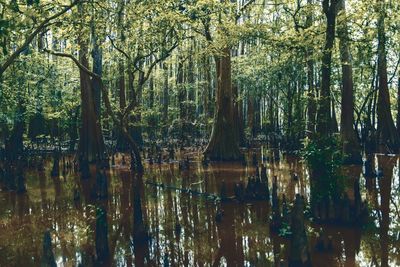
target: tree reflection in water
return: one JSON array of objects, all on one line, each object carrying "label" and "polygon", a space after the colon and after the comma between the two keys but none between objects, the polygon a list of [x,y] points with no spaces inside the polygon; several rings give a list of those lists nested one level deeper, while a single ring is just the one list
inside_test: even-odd
[{"label": "tree reflection in water", "polygon": [[[102,200],[93,199],[91,189],[96,180],[83,180],[78,176],[68,171],[63,178],[50,177],[51,162],[47,162],[45,172],[33,170],[26,174],[28,193],[19,195],[12,192],[0,192],[0,266],[32,266],[40,263],[43,234],[46,229],[51,229],[54,254],[57,262],[70,266],[80,263],[87,267],[94,263],[95,255],[96,207],[103,206],[107,213],[109,247],[111,260],[107,265],[126,266],[162,266],[167,262],[172,266],[280,266],[288,261],[289,239],[269,231],[271,206],[265,201],[255,201],[247,203],[232,201],[219,203],[206,194],[219,194],[221,181],[225,180],[227,196],[234,196],[234,185],[239,182],[247,183],[247,176],[256,174],[254,167],[244,167],[239,163],[212,164],[203,169],[200,159],[191,163],[189,170],[179,171],[177,164],[168,164],[148,166],[143,176],[134,175],[127,167],[116,167],[106,173],[109,180],[108,199]],[[357,266],[371,263],[383,266],[393,266],[399,263],[399,211],[400,200],[398,192],[399,187],[398,158],[380,155],[371,158],[373,165],[383,171],[383,178],[363,178],[360,168],[348,167],[346,175],[352,179],[360,177],[361,195],[368,200],[375,222],[362,229],[337,225],[321,225],[309,222],[307,226],[312,261],[315,266]],[[290,156],[280,161],[267,163],[270,189],[273,175],[277,175],[279,196],[285,195],[288,201],[293,200],[296,193],[305,195],[307,200],[309,192],[308,176],[301,162]],[[317,235],[321,228],[329,247],[323,251],[316,249]],[[189,192],[151,185],[146,182],[158,183],[193,190]],[[224,213],[220,222],[215,220],[218,209],[222,209]],[[349,197],[353,200],[353,192],[349,189]],[[294,173],[298,176],[297,181],[292,178]]]}]

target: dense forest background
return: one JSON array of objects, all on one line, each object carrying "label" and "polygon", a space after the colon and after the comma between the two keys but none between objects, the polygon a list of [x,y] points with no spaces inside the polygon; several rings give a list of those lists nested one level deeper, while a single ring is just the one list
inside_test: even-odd
[{"label": "dense forest background", "polygon": [[0,98],[1,143],[6,144],[11,142],[16,150],[22,149],[22,141],[33,146],[48,140],[68,146],[72,150],[79,149],[81,155],[90,161],[103,155],[105,143],[116,142],[115,147],[124,151],[130,144],[139,149],[145,141],[175,139],[185,142],[205,138],[210,141],[205,152],[211,159],[237,159],[239,154],[238,147],[254,139],[264,139],[289,151],[298,150],[305,136],[340,134],[343,146],[352,161],[360,160],[361,145],[372,151],[396,152],[400,145],[397,127],[400,122],[399,43],[399,3],[394,1],[286,1],[114,1],[1,1],[1,39]]}]

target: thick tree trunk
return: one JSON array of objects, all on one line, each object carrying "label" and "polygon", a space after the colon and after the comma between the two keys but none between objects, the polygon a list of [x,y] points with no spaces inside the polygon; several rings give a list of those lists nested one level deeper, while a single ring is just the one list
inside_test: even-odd
[{"label": "thick tree trunk", "polygon": [[390,216],[391,197],[392,183],[393,183],[392,178],[393,170],[396,162],[385,156],[378,156],[378,162],[379,166],[383,171],[384,177],[378,180],[379,185],[380,199],[380,209],[381,215],[379,219],[379,230],[380,250],[380,254],[381,262],[380,266],[383,267],[389,266],[389,246],[390,242],[389,231],[389,226],[392,220]]},{"label": "thick tree trunk", "polygon": [[128,71],[128,86],[129,90],[128,94],[131,101],[135,103],[135,107],[137,108],[136,113],[137,114],[129,116],[129,120],[136,125],[129,127],[129,132],[132,138],[140,148],[143,144],[142,129],[142,127],[140,124],[141,120],[140,105],[141,107],[141,93],[142,87],[141,83],[142,79],[142,74],[139,75],[138,84],[137,88],[138,92],[135,92],[134,83],[134,78],[135,78],[133,73],[129,68]]},{"label": "thick tree trunk", "polygon": [[385,0],[378,0],[379,7],[378,30],[378,73],[379,81],[377,109],[378,121],[377,134],[380,150],[383,152],[388,152],[397,153],[400,146],[399,134],[396,129],[391,112],[390,96],[389,93],[387,71],[386,48],[385,23],[385,18],[386,14],[385,9]]},{"label": "thick tree trunk", "polygon": [[[97,136],[96,135],[97,140],[97,144],[100,146],[99,151],[99,159],[102,159],[106,157],[104,151],[105,153],[105,148],[101,125],[101,87],[100,82],[96,79],[91,79],[92,92],[94,109],[95,117],[95,121],[98,125],[96,130]],[[94,25],[92,25],[92,42],[93,48],[92,52],[93,64],[93,72],[101,77],[102,75],[102,50],[100,46]]]},{"label": "thick tree trunk", "polygon": [[[126,107],[126,92],[125,87],[126,89],[125,78],[125,72],[124,63],[123,59],[120,59],[118,63],[118,81],[117,79],[118,86],[119,106],[120,110],[123,111]],[[121,132],[117,132],[117,145],[116,143],[117,150],[121,151],[125,151],[129,148],[124,137],[122,133]]]},{"label": "thick tree trunk", "polygon": [[203,113],[205,117],[205,121],[207,122],[210,115],[210,107],[209,109],[210,97],[211,79],[209,58],[206,56],[204,56],[203,62],[204,82],[205,82],[203,94]]},{"label": "thick tree trunk", "polygon": [[19,157],[22,156],[24,147],[23,146],[23,136],[25,129],[25,123],[24,118],[25,108],[23,104],[21,99],[18,99],[17,109],[16,114],[14,120],[14,125],[10,134],[6,142],[5,151],[6,159],[8,163],[15,164]]},{"label": "thick tree trunk", "polygon": [[[81,104],[81,123],[79,149],[78,154],[79,152],[80,159],[90,161],[88,162],[93,162],[97,160],[101,160],[104,156],[104,144],[101,130],[100,121],[96,115],[94,98],[90,76],[84,71],[80,69]],[[81,36],[79,42],[80,47],[79,56],[79,62],[88,69],[89,64],[87,55],[88,53],[88,46]]]},{"label": "thick tree trunk", "polygon": [[[92,40],[93,48],[92,52],[93,64],[93,73],[98,74],[96,75],[102,76],[102,49],[100,48],[94,25],[92,23]],[[92,79],[92,85],[94,100],[96,117],[99,121],[101,117],[101,90],[99,81],[96,79]]]},{"label": "thick tree trunk", "polygon": [[223,56],[215,59],[216,63],[218,82],[218,86],[215,118],[210,140],[204,154],[213,160],[238,160],[241,156],[239,148],[238,136],[235,131],[234,112],[233,94],[231,76],[231,61],[230,50],[228,47],[223,50]]},{"label": "thick tree trunk", "polygon": [[319,134],[324,135],[328,135],[332,133],[331,124],[332,126],[331,105],[331,92],[330,88],[331,78],[331,72],[332,52],[334,44],[335,34],[336,10],[338,0],[323,0],[322,4],[325,15],[327,20],[326,27],[325,46],[323,50],[321,73],[321,87],[319,104],[317,126],[317,130]]},{"label": "thick tree trunk", "polygon": [[[340,50],[342,69],[342,87],[341,110],[340,132],[343,145],[343,151],[345,155],[345,163],[361,163],[360,145],[358,141],[356,130],[354,128],[354,104],[353,81],[352,59],[351,58],[348,31],[347,21],[345,19],[340,26],[339,24],[338,31],[340,40],[339,44]],[[346,17],[345,0],[341,0],[339,5],[339,9]]]},{"label": "thick tree trunk", "polygon": [[233,91],[234,101],[234,115],[235,129],[237,129],[236,135],[237,133],[237,139],[239,143],[239,145],[244,143],[244,137],[243,139],[244,134],[243,132],[243,128],[242,123],[243,125],[242,119],[240,105],[241,107],[241,101],[238,100],[238,87],[237,85],[233,85],[232,87]]}]

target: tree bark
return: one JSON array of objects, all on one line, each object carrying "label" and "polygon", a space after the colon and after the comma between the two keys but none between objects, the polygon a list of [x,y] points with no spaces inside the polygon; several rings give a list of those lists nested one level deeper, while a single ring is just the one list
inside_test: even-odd
[{"label": "tree bark", "polygon": [[182,141],[186,140],[186,104],[185,106],[186,100],[186,91],[184,87],[183,63],[181,57],[178,57],[178,61],[176,77],[176,84],[178,93],[179,111],[179,116],[181,125],[181,129],[180,133]]},{"label": "tree bark", "polygon": [[[121,111],[125,109],[126,107],[126,92],[125,87],[126,89],[125,78],[125,72],[124,63],[123,59],[119,59],[118,66],[118,88],[119,106]],[[126,143],[126,141],[122,133],[118,131],[117,136],[117,144],[116,146],[118,151],[126,151],[128,147]]]},{"label": "tree bark", "polygon": [[[314,67],[315,61],[314,63],[312,52],[312,48],[307,48],[306,54],[307,60],[307,86],[308,84],[307,93],[307,134],[310,138],[315,132],[316,116],[316,109],[315,94]],[[306,27],[308,28],[312,26],[313,20],[313,16],[311,12],[307,15],[306,22]],[[313,4],[313,0],[307,0],[307,5],[311,7]]]},{"label": "tree bark", "polygon": [[[139,148],[137,144],[127,130],[127,126],[126,115],[120,112],[114,112],[109,98],[107,89],[104,84],[101,77],[91,71],[79,60],[70,54],[45,50],[49,53],[58,56],[69,58],[78,66],[80,71],[85,73],[94,79],[98,79],[100,83],[100,87],[102,91],[102,97],[104,105],[108,115],[110,115],[113,121],[121,131],[127,140],[135,159],[135,168],[138,173],[143,173],[143,166],[142,162]],[[140,93],[143,82],[139,82],[138,91]],[[130,113],[126,111],[132,110],[127,108],[129,110],[125,110],[126,114]],[[131,102],[130,106],[135,104],[137,103]],[[144,78],[138,78],[142,81]],[[116,113],[119,115],[117,117]]]},{"label": "tree bark", "polygon": [[169,71],[168,66],[164,61],[162,65],[163,69],[163,80],[164,78],[163,87],[162,106],[162,122],[163,120],[162,132],[164,137],[167,137],[168,133],[168,118],[169,98]]},{"label": "tree bark", "polygon": [[238,160],[241,156],[239,148],[238,136],[235,131],[233,94],[231,76],[231,59],[230,50],[227,46],[223,51],[223,56],[215,58],[218,81],[216,108],[215,118],[210,140],[204,154],[213,160]]},{"label": "tree bark", "polygon": [[331,96],[331,98],[331,129],[332,133],[337,133],[339,132],[337,118],[336,114],[336,110],[334,100]]},{"label": "tree bark", "polygon": [[387,71],[386,46],[385,23],[385,18],[386,14],[385,9],[385,0],[378,0],[378,73],[379,81],[377,109],[378,121],[377,134],[380,152],[386,152],[397,153],[400,146],[399,135],[395,127],[391,111],[390,97],[389,93]]},{"label": "tree bark", "polygon": [[[345,163],[361,163],[361,156],[360,152],[361,148],[357,136],[356,129],[354,129],[354,99],[352,59],[350,52],[349,36],[347,22],[346,18],[338,28],[340,52],[342,69],[342,86],[341,107],[341,111],[340,132],[343,145],[343,151],[345,155]],[[339,11],[343,12],[343,16],[346,16],[345,0],[341,0],[339,7]]]},{"label": "tree bark", "polygon": [[205,64],[204,70],[205,74],[205,83],[206,81],[204,96],[204,114],[206,118],[207,119],[211,117],[212,117],[213,112],[212,111],[212,106],[210,105],[212,97],[212,80],[210,66],[210,57],[206,56],[205,55],[205,60],[204,64]]},{"label": "tree bark", "polygon": [[400,71],[399,73],[397,89],[397,110],[396,125],[398,133],[400,134]]},{"label": "tree bark", "polygon": [[[78,152],[80,160],[86,160],[89,162],[93,162],[101,160],[104,158],[104,145],[100,122],[96,115],[94,98],[91,79],[87,72],[81,69],[80,70],[80,78],[81,100],[81,118],[80,139]],[[88,54],[88,43],[82,34],[79,36],[78,43],[80,48],[79,53],[79,63],[87,69],[89,69]],[[82,6],[79,6],[80,13],[83,14]]]},{"label": "tree bark", "polygon": [[129,127],[129,132],[133,139],[138,145],[140,148],[143,144],[142,131],[142,126],[140,125],[141,119],[141,114],[140,110],[142,103],[141,98],[142,92],[141,94],[142,87],[143,75],[139,74],[138,82],[137,87],[137,92],[135,91],[134,84],[134,79],[135,77],[133,71],[130,69],[128,69],[128,82],[129,94],[128,94],[131,102],[135,105],[136,109],[137,109],[135,114],[129,116],[129,121],[133,122],[134,124],[133,126]]},{"label": "tree bark", "polygon": [[[91,28],[92,26],[92,41],[93,49],[92,47],[93,68],[93,72],[98,75],[102,77],[102,50],[100,47],[97,34],[95,29],[95,25],[92,23]],[[100,120],[101,116],[101,93],[100,84],[98,80],[96,79],[92,79],[92,84],[94,100],[96,117],[97,120]]]},{"label": "tree bark", "polygon": [[18,100],[16,115],[14,119],[14,125],[10,133],[10,136],[7,138],[5,146],[5,153],[6,159],[9,164],[15,164],[19,157],[22,156],[24,148],[23,145],[23,135],[25,131],[25,122],[24,120],[25,106],[22,102],[22,97],[18,91]]},{"label": "tree bark", "polygon": [[322,3],[324,13],[326,17],[326,28],[325,45],[323,51],[321,73],[321,87],[319,105],[318,113],[317,130],[319,134],[324,135],[328,135],[332,133],[331,124],[332,119],[331,112],[331,92],[330,88],[331,78],[331,72],[332,52],[334,44],[335,34],[336,12],[337,4],[339,0],[323,0]]}]

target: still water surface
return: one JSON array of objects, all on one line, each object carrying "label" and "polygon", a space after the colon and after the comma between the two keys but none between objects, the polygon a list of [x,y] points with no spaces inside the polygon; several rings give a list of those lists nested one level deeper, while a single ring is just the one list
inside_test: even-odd
[{"label": "still water surface", "polygon": [[[194,152],[189,170],[179,171],[177,162],[147,165],[144,176],[140,178],[132,176],[128,166],[121,166],[121,157],[117,158],[116,165],[107,173],[110,180],[108,201],[96,202],[90,200],[90,181],[82,181],[76,174],[69,172],[59,178],[53,178],[49,176],[51,165],[49,161],[44,172],[32,170],[27,173],[27,194],[18,195],[14,192],[0,192],[0,266],[40,266],[43,233],[47,229],[51,229],[55,257],[59,266],[75,266],[94,253],[95,207],[100,204],[105,206],[108,214],[109,243],[113,266],[163,266],[165,260],[172,266],[287,266],[289,240],[270,231],[270,206],[265,200],[247,203],[229,202],[221,204],[202,194],[195,194],[153,186],[147,182],[160,183],[204,193],[218,194],[223,180],[226,184],[228,195],[234,195],[233,185],[240,181],[247,182],[248,176],[255,174],[255,168],[231,163],[211,164],[205,169]],[[367,199],[370,206],[373,223],[356,227],[348,227],[337,225],[320,225],[308,222],[309,243],[313,266],[400,266],[400,206],[399,161],[397,156],[387,156],[375,155],[373,159],[375,167],[383,170],[383,178],[364,180],[361,167],[352,166],[344,169],[349,179],[360,178],[363,199]],[[307,197],[309,193],[309,183],[307,173],[302,163],[294,157],[282,157],[281,161],[267,163],[270,188],[272,176],[277,175],[280,195],[292,200],[297,192]],[[133,240],[133,206],[135,194],[140,194],[143,219],[150,235],[149,243],[135,246]],[[317,236],[321,229],[333,247],[323,251],[316,249]],[[223,221],[216,223],[215,217],[218,209],[224,209]],[[74,188],[81,192],[81,201],[73,201]],[[299,181],[291,179],[294,173],[298,174]],[[181,226],[180,235],[176,229],[177,225]]]}]

